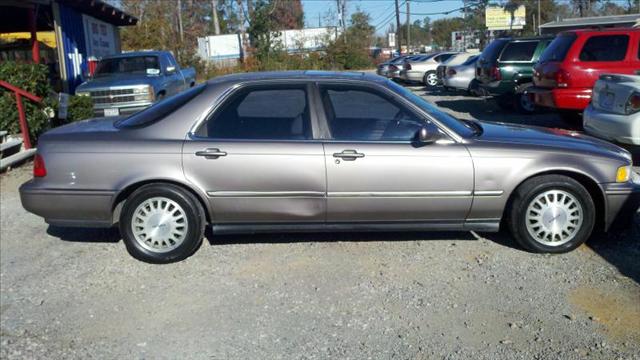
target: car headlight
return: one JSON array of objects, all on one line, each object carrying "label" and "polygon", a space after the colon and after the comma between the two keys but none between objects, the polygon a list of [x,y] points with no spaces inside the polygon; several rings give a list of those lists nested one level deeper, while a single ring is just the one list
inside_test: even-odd
[{"label": "car headlight", "polygon": [[630,180],[631,176],[631,165],[627,165],[627,166],[618,167],[616,177],[616,182],[621,183],[627,182]]},{"label": "car headlight", "polygon": [[76,94],[76,96],[90,96],[90,93],[89,92],[77,91]]},{"label": "car headlight", "polygon": [[144,87],[134,88],[134,98],[136,101],[145,100],[154,100],[154,90],[152,86],[146,86]]}]

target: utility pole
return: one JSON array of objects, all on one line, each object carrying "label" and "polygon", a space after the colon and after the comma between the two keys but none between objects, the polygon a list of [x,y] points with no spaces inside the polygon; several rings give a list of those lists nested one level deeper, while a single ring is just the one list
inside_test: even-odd
[{"label": "utility pole", "polygon": [[407,36],[407,51],[409,54],[410,50],[410,25],[411,27],[410,18],[410,1],[408,0],[406,0],[406,12],[407,12],[406,16]]},{"label": "utility pole", "polygon": [[183,30],[181,4],[181,0],[178,0],[177,3],[178,19],[178,23],[180,38],[181,42],[185,41],[184,40]]},{"label": "utility pole", "polygon": [[219,35],[220,33],[220,29],[218,16],[217,11],[218,4],[218,0],[213,0],[211,1],[212,7],[212,17],[214,24],[214,29],[215,35]]},{"label": "utility pole", "polygon": [[236,0],[237,4],[239,8],[238,15],[239,24],[240,38],[242,51],[241,58],[244,63],[248,54],[248,41],[246,33],[245,25],[245,21],[244,10],[243,0]]},{"label": "utility pole", "polygon": [[400,0],[395,0],[396,23],[396,38],[397,50],[400,55],[401,53],[401,39],[400,22],[399,1]]},{"label": "utility pole", "polygon": [[541,16],[541,0],[538,0],[537,3],[537,34],[540,35]]}]

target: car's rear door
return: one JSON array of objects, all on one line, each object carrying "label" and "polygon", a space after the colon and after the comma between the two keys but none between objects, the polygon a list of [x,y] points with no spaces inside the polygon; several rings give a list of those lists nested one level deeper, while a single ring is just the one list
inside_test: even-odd
[{"label": "car's rear door", "polygon": [[322,105],[320,123],[325,125],[330,136],[324,143],[327,178],[327,222],[432,222],[439,225],[444,225],[463,222],[471,206],[473,183],[473,169],[471,157],[464,145],[451,140],[420,146],[413,141],[418,130],[424,126],[431,126],[431,130],[436,126],[382,86],[359,83],[321,83],[319,90]]},{"label": "car's rear door", "polygon": [[242,86],[229,96],[185,143],[183,150],[183,161],[185,174],[188,179],[207,192],[215,223],[323,222],[325,217],[325,199],[326,187],[323,143],[313,140],[312,118],[316,116],[310,105],[308,83],[291,81],[286,84],[275,83]]},{"label": "car's rear door", "polygon": [[582,37],[583,43],[578,45],[580,50],[575,55],[575,61],[574,65],[570,70],[570,86],[576,88],[591,89],[601,74],[633,74],[634,69],[630,60],[632,56],[631,51],[631,33],[622,33],[600,34],[596,33],[586,37]]}]

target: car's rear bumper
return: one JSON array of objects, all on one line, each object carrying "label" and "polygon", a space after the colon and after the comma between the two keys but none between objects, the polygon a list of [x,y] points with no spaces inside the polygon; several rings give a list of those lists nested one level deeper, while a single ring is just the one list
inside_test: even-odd
[{"label": "car's rear bumper", "polygon": [[407,71],[408,70],[404,70],[400,72],[400,76],[403,80],[411,82],[422,82],[425,73],[421,71],[415,71],[411,70]]},{"label": "car's rear bumper", "polygon": [[603,185],[606,198],[606,206],[605,229],[626,227],[630,225],[640,205],[640,175],[634,174],[635,179],[633,182],[621,183],[612,183]]},{"label": "car's rear bumper", "polygon": [[462,89],[466,90],[469,88],[470,80],[469,78],[455,77],[444,77],[443,80],[443,84],[444,86],[458,89]]},{"label": "car's rear bumper", "polygon": [[494,81],[487,83],[480,83],[480,88],[484,90],[484,92],[492,96],[500,96],[508,94],[513,93],[515,89],[515,85],[511,82],[507,81]]},{"label": "car's rear bumper", "polygon": [[583,126],[586,132],[594,136],[608,140],[623,143],[635,145],[640,145],[640,113],[633,115],[628,115],[618,114],[602,111],[597,109],[590,104],[585,110],[583,114]]},{"label": "car's rear bumper", "polygon": [[98,190],[72,190],[44,189],[38,186],[32,180],[23,184],[19,189],[22,205],[27,211],[44,218],[47,223],[60,226],[99,227],[109,227],[113,225],[111,208],[115,192]]},{"label": "car's rear bumper", "polygon": [[536,105],[549,108],[553,108],[582,111],[587,107],[591,99],[592,89],[572,88],[542,88],[533,86],[527,89],[527,93],[530,93],[534,95]]}]

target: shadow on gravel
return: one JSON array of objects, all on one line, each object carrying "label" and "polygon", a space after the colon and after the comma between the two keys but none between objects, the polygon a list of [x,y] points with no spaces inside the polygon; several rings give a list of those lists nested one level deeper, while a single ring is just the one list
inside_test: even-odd
[{"label": "shadow on gravel", "polygon": [[390,242],[401,241],[428,241],[432,240],[459,241],[473,241],[477,239],[470,232],[339,232],[305,233],[275,233],[253,234],[223,235],[214,235],[209,228],[205,231],[205,237],[211,245],[221,245],[244,244],[250,243],[259,244],[267,244],[317,242],[365,242],[386,241]]},{"label": "shadow on gravel", "polygon": [[120,241],[121,237],[117,228],[111,228],[107,229],[101,228],[83,228],[61,227],[50,225],[47,229],[47,234],[51,236],[59,238],[61,240],[71,242],[94,243],[116,243]]}]

